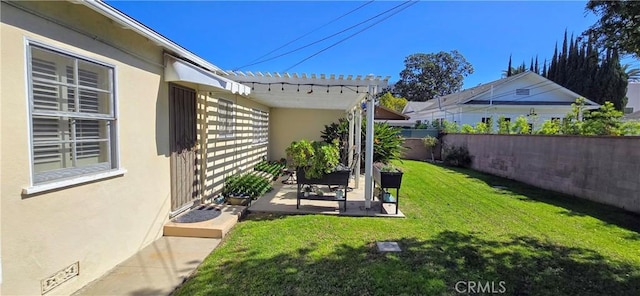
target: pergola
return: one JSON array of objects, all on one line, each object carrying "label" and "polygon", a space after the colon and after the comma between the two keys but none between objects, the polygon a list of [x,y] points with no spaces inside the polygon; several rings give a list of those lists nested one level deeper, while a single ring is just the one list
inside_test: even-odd
[{"label": "pergola", "polygon": [[[348,158],[350,166],[360,167],[360,157],[354,157],[354,151],[360,151],[361,144],[361,131],[360,124],[363,114],[362,109],[366,110],[365,167],[365,207],[370,208],[373,195],[373,181],[372,170],[373,166],[374,100],[376,93],[387,86],[389,77],[385,77],[370,75],[364,76],[342,75],[308,74],[271,73],[227,71],[226,78],[240,83],[251,88],[249,98],[270,107],[281,108],[308,109],[343,110],[349,122]],[[359,187],[360,169],[355,169],[355,187]]]}]

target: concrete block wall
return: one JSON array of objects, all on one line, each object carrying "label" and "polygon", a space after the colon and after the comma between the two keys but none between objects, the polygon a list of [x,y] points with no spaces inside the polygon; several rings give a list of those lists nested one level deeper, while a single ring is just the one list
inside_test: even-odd
[{"label": "concrete block wall", "polygon": [[447,134],[443,139],[446,146],[466,146],[473,158],[472,169],[519,181],[539,187],[614,206],[640,214],[640,137],[601,137],[510,135]]},{"label": "concrete block wall", "polygon": [[[429,150],[424,145],[421,138],[406,138],[403,146],[408,148],[402,153],[401,158],[411,160],[431,160],[431,154]],[[441,150],[440,148],[440,144],[437,144],[434,148],[434,157],[436,160],[440,160],[440,154]]]}]

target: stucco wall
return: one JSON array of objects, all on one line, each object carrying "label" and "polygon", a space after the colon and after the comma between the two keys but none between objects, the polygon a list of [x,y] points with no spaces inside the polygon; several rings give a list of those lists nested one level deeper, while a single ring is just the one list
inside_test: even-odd
[{"label": "stucco wall", "polygon": [[268,158],[272,160],[277,160],[281,158],[286,158],[285,148],[289,146],[292,141],[296,141],[301,139],[314,140],[322,140],[320,131],[324,130],[324,125],[328,125],[333,122],[337,122],[339,118],[345,117],[345,112],[337,110],[296,109],[280,108],[272,108],[270,113],[269,146]]},{"label": "stucco wall", "polygon": [[542,188],[548,189],[599,202],[616,206],[640,214],[640,137],[588,137],[564,136],[495,135],[450,134],[444,137],[444,144],[450,146],[466,146],[473,157],[472,168],[477,170],[527,183]]},{"label": "stucco wall", "polygon": [[[404,159],[415,160],[431,160],[431,154],[430,149],[428,149],[420,138],[406,138],[403,146],[408,148],[404,150],[401,157]],[[440,146],[439,142],[433,150],[433,155],[435,160],[440,160]]]},{"label": "stucco wall", "polygon": [[[235,174],[252,170],[254,165],[267,156],[268,143],[254,143],[254,124],[252,113],[256,110],[269,112],[269,108],[241,96],[222,93],[207,92],[201,93],[199,99],[200,109],[206,110],[206,124],[199,124],[199,136],[201,140],[205,139],[202,146],[206,147],[205,154],[206,166],[203,170],[205,174],[204,179],[203,197],[209,198],[221,192],[225,178]],[[220,138],[217,127],[218,123],[218,102],[219,98],[231,102],[235,105],[235,136],[231,138]]]},{"label": "stucco wall", "polygon": [[[83,35],[52,22],[15,8],[3,2],[1,9],[1,32],[2,39],[0,55],[2,68],[1,159],[2,184],[0,188],[3,280],[1,289],[4,295],[40,295],[40,281],[75,262],[80,262],[80,275],[52,290],[49,294],[70,294],[100,276],[162,235],[162,225],[167,219],[170,203],[168,104],[168,89],[162,78],[162,50],[149,41],[121,28],[105,18],[81,5],[66,3],[25,2],[20,4],[46,15],[57,15],[67,22],[86,32],[94,33],[98,38]],[[34,195],[21,195],[22,190],[30,185],[30,176],[25,38],[33,40],[83,56],[115,65],[120,157],[121,168],[128,170],[124,175]],[[108,45],[100,40],[110,42],[119,48]]]}]

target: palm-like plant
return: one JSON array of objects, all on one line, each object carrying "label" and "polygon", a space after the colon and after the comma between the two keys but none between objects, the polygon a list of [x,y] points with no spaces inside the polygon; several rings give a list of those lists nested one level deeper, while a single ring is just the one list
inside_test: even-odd
[{"label": "palm-like plant", "polygon": [[631,66],[630,64],[626,64],[622,66],[622,69],[625,73],[629,81],[640,81],[640,68],[631,68]]}]

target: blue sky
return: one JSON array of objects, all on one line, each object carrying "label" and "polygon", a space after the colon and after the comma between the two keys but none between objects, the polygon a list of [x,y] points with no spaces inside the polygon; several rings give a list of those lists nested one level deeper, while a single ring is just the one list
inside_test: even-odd
[{"label": "blue sky", "polygon": [[[509,55],[513,56],[514,66],[538,55],[540,63],[551,58],[555,42],[561,43],[565,29],[577,35],[596,21],[597,17],[584,11],[585,1],[538,1],[524,2],[492,1],[421,1],[368,29],[290,69],[295,64],[375,22],[378,18],[339,35],[280,58],[240,69],[245,71],[282,72],[287,69],[289,73],[343,74],[391,76],[391,81],[396,82],[404,65],[404,58],[410,54],[457,50],[473,65],[475,72],[464,80],[465,88],[500,78],[501,71],[506,69]],[[323,27],[327,23],[366,3],[365,1],[334,2],[326,1],[251,1],[140,1],[108,1],[108,3],[224,70],[231,70],[249,64],[257,58],[311,31],[316,31],[265,58],[306,45],[349,27],[402,3],[397,1],[376,1]],[[625,58],[624,62],[640,67],[639,61]]]}]

